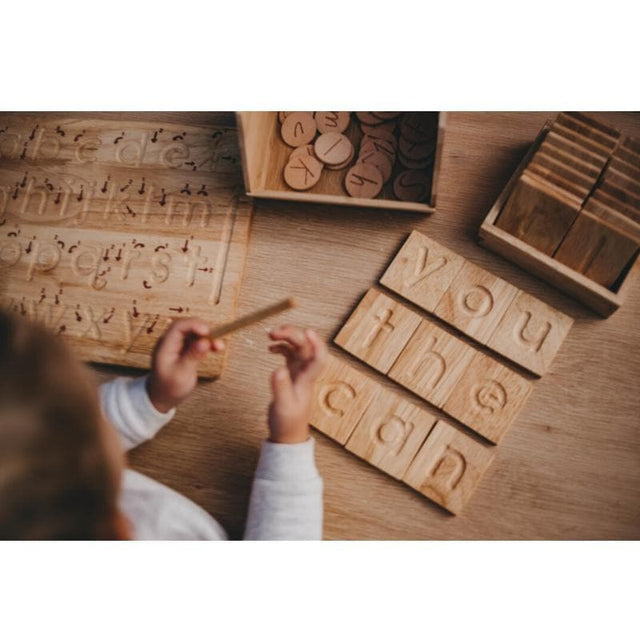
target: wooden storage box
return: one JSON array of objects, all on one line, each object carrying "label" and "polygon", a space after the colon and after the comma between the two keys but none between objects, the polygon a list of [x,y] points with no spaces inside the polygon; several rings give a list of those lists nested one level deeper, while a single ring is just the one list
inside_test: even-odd
[{"label": "wooden storage box", "polygon": [[504,205],[507,201],[521,174],[543,141],[550,126],[548,122],[543,128],[526,155],[487,215],[479,230],[479,241],[483,245],[571,296],[579,300],[588,307],[604,317],[608,317],[620,307],[640,269],[640,256],[637,256],[626,272],[621,278],[614,290],[605,287],[593,281],[496,226],[495,223]]},{"label": "wooden storage box", "polygon": [[[344,180],[348,167],[342,170],[324,170],[319,182],[312,188],[307,191],[296,191],[289,188],[283,180],[283,169],[292,150],[281,138],[278,112],[237,112],[238,132],[246,192],[248,196],[306,202],[313,202],[400,210],[426,214],[435,212],[439,170],[443,146],[445,122],[445,113],[439,112],[437,140],[433,168],[430,199],[428,203],[411,202],[401,201],[393,198],[391,181],[385,185],[380,195],[374,199],[354,198],[347,195],[344,185]],[[351,122],[345,134],[358,146],[361,134],[356,118],[352,114]]]}]

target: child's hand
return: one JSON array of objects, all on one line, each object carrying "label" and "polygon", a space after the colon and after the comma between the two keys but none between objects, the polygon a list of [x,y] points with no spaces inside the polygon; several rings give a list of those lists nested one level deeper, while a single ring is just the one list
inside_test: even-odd
[{"label": "child's hand", "polygon": [[174,321],[155,346],[152,362],[152,369],[147,382],[147,391],[152,403],[159,412],[166,413],[183,401],[197,385],[197,365],[210,351],[217,352],[222,351],[225,346],[222,340],[211,340],[207,338],[210,328],[205,322],[197,318],[186,318]]},{"label": "child's hand", "polygon": [[270,345],[269,351],[285,355],[287,366],[277,369],[272,376],[273,399],[269,408],[269,420],[270,440],[279,443],[293,444],[306,441],[309,437],[309,423],[312,405],[314,383],[323,367],[327,351],[326,346],[313,330],[305,330],[291,326],[282,326],[270,332],[270,338],[281,342]]}]

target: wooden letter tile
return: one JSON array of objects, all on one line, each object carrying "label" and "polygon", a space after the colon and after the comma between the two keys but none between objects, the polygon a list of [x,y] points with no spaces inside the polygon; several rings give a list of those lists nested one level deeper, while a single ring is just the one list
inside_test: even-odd
[{"label": "wooden letter tile", "polygon": [[346,444],[346,448],[397,479],[401,479],[419,449],[427,437],[436,420],[434,416],[417,406],[404,400],[394,393],[381,389],[375,400],[371,403]]},{"label": "wooden letter tile", "polygon": [[409,300],[427,311],[432,312],[453,279],[463,266],[464,259],[421,233],[413,231],[380,280],[381,284]]},{"label": "wooden letter tile", "polygon": [[403,478],[404,482],[452,513],[457,514],[469,499],[481,477],[490,464],[494,455],[490,448],[477,442],[473,439],[445,422],[439,421],[433,429]]},{"label": "wooden letter tile", "polygon": [[640,246],[640,225],[613,210],[595,201],[589,201],[563,241],[554,258],[560,262],[585,275],[592,280],[608,288],[612,288],[629,263],[634,260]]},{"label": "wooden letter tile", "polygon": [[532,372],[540,376],[546,373],[573,324],[573,319],[523,291],[519,291],[506,312],[487,346]]},{"label": "wooden letter tile", "polygon": [[522,376],[482,353],[477,352],[468,368],[455,387],[444,406],[443,410],[492,442],[498,443],[519,413],[532,390],[532,384]]},{"label": "wooden letter tile", "polygon": [[525,170],[518,180],[512,192],[496,220],[496,226],[548,255],[552,255],[578,214],[583,199],[563,191],[530,174]]},{"label": "wooden letter tile", "polygon": [[429,320],[423,320],[390,371],[388,376],[439,408],[443,406],[458,381],[473,358],[475,351],[460,340],[440,328]]},{"label": "wooden letter tile", "polygon": [[503,315],[518,291],[514,286],[467,261],[462,269],[454,279],[435,310],[436,315],[471,337],[484,344],[489,339]]},{"label": "wooden letter tile", "polygon": [[316,384],[316,397],[312,411],[311,424],[316,428],[335,440],[344,445],[365,410],[375,396],[380,387],[364,375],[345,363],[334,357],[329,357],[327,365],[321,377]]},{"label": "wooden letter tile", "polygon": [[387,373],[420,323],[420,317],[405,306],[396,302],[386,295],[374,289],[370,289],[335,338],[335,343],[381,372]]}]

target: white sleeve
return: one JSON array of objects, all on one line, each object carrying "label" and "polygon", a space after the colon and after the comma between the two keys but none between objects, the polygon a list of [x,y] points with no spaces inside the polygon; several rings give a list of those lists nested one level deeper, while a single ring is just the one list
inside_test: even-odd
[{"label": "white sleeve", "polygon": [[253,484],[245,533],[245,540],[318,540],[322,539],[323,509],[322,499],[323,481],[316,468],[314,460],[314,441],[311,437],[308,441],[298,444],[279,444],[267,441],[263,443]]},{"label": "white sleeve", "polygon": [[103,412],[113,425],[120,436],[124,449],[128,450],[155,436],[158,431],[175,416],[175,408],[167,413],[161,413],[154,407],[149,398],[146,388],[147,376],[137,378],[131,378],[119,377],[100,386],[100,393]]}]

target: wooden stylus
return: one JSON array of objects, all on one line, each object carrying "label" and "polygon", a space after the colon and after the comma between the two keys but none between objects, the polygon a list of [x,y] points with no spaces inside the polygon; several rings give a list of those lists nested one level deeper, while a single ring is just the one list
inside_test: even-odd
[{"label": "wooden stylus", "polygon": [[221,337],[258,322],[271,316],[295,307],[295,298],[288,298],[282,301],[246,315],[236,320],[213,328],[209,334],[209,338],[213,340]]}]

